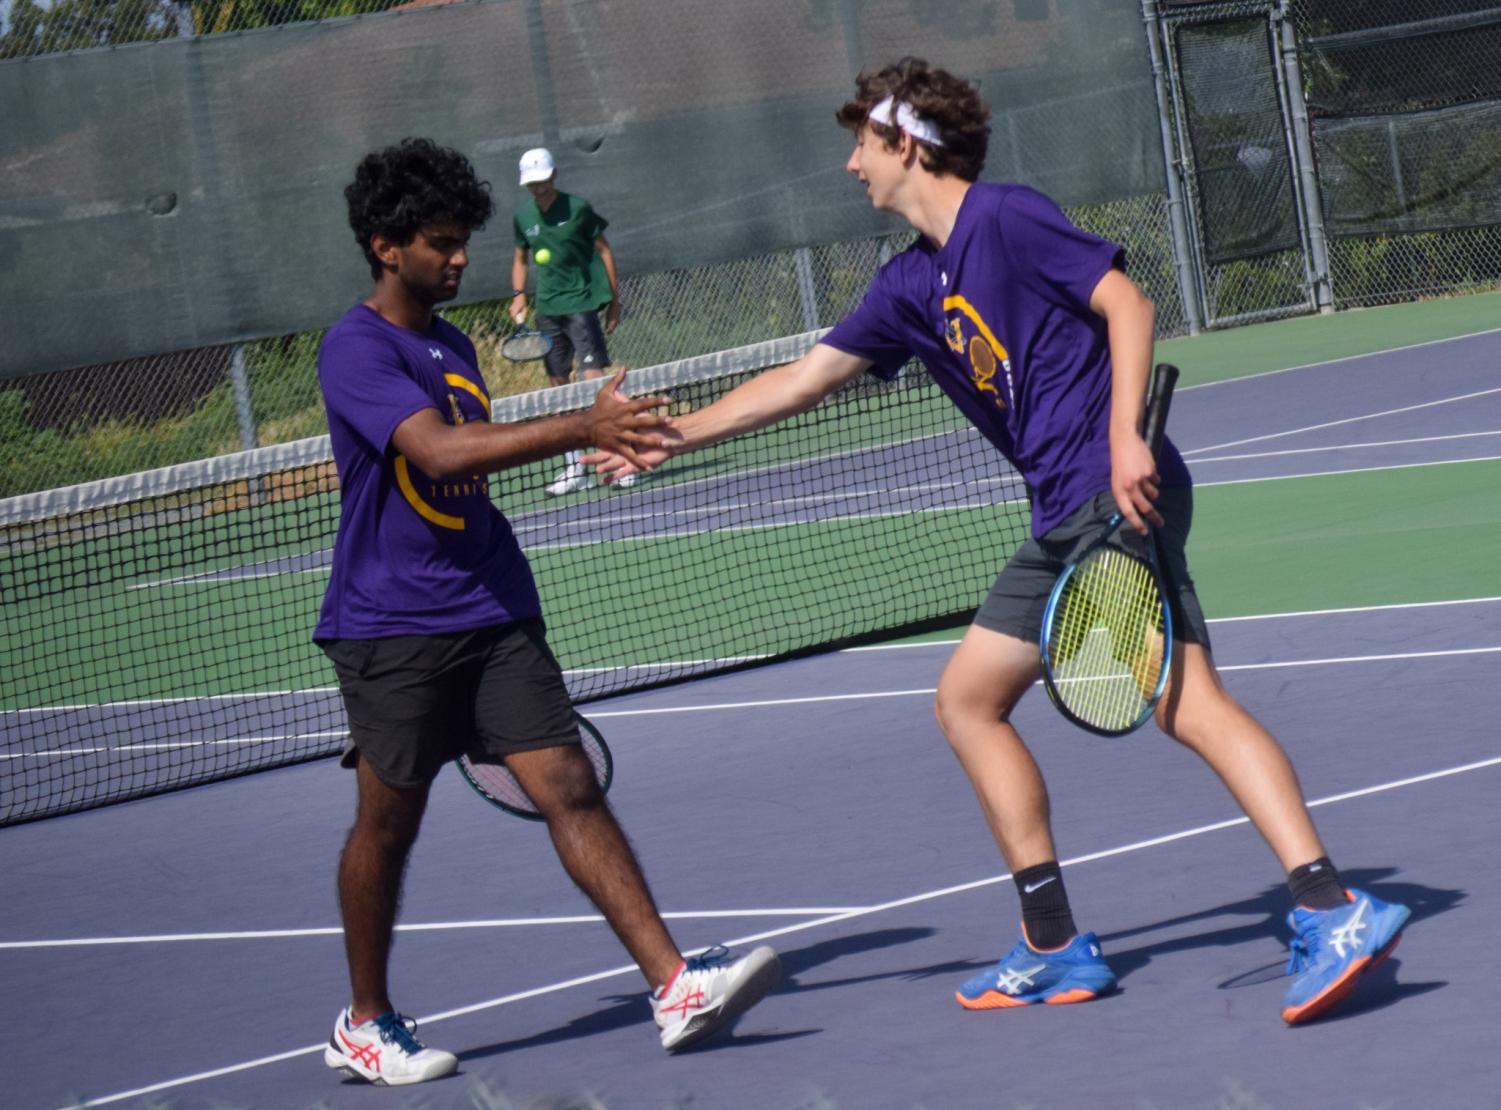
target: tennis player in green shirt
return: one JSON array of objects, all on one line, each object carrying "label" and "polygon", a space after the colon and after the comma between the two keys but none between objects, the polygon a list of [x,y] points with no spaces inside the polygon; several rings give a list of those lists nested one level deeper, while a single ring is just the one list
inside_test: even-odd
[{"label": "tennis player in green shirt", "polygon": [[[544,360],[547,374],[553,385],[568,383],[576,362],[582,379],[602,377],[610,362],[605,336],[614,332],[621,314],[615,258],[603,232],[609,223],[584,199],[557,189],[554,158],[546,148],[528,150],[520,160],[519,183],[532,197],[519,205],[514,217],[515,252],[512,270],[513,293],[509,314],[520,324],[529,311],[525,289],[530,261],[537,262],[535,310],[538,330],[552,341]],[[546,490],[556,497],[590,487],[593,478],[575,451],[568,454],[566,468]],[[605,309],[603,327],[598,314],[601,307]]]}]

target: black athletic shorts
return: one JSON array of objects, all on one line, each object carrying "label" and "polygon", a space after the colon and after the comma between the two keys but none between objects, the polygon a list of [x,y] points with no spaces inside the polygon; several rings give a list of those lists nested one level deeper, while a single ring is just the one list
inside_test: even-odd
[{"label": "black athletic shorts", "polygon": [[350,730],[341,764],[352,769],[362,757],[387,785],[397,788],[419,787],[432,781],[444,764],[466,753],[492,762],[518,752],[581,742],[560,667],[548,647],[541,619],[531,619],[467,632],[361,640],[347,639],[324,641],[319,644],[335,665]]},{"label": "black athletic shorts", "polygon": [[[972,621],[981,627],[1032,642],[1040,642],[1043,614],[1053,586],[1066,564],[1094,538],[1116,510],[1116,500],[1108,490],[1093,497],[1040,539],[1030,537],[1008,561]],[[1153,531],[1172,615],[1174,639],[1210,647],[1207,625],[1188,570],[1185,550],[1193,514],[1192,487],[1162,487],[1155,507],[1164,519],[1164,526]]]}]

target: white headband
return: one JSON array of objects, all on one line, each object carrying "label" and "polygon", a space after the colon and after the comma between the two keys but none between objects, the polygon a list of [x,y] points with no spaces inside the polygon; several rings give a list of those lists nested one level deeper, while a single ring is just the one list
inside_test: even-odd
[{"label": "white headband", "polygon": [[895,101],[894,97],[888,96],[873,107],[870,112],[868,118],[883,125],[896,127],[916,139],[937,147],[944,146],[937,129],[931,121],[919,118],[911,107],[904,102]]}]

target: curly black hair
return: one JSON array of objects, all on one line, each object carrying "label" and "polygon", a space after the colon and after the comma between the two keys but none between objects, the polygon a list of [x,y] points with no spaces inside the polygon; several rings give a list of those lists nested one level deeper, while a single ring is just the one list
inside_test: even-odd
[{"label": "curly black hair", "polygon": [[939,131],[941,147],[919,141],[918,147],[923,166],[935,174],[951,174],[969,182],[977,181],[983,170],[988,147],[990,111],[975,86],[941,69],[932,68],[925,60],[909,56],[874,73],[863,72],[856,78],[857,96],[836,111],[836,120],[852,132],[869,122],[872,130],[890,148],[900,142],[900,129],[869,120],[870,111],[888,95],[909,105],[920,119],[931,121]]},{"label": "curly black hair", "polygon": [[464,155],[425,138],[406,138],[397,144],[366,155],[356,168],[354,180],[344,189],[350,225],[377,281],[384,270],[370,245],[373,236],[379,234],[403,246],[411,243],[422,226],[434,223],[453,223],[471,231],[482,228],[494,212],[489,183],[478,179],[471,163]]}]

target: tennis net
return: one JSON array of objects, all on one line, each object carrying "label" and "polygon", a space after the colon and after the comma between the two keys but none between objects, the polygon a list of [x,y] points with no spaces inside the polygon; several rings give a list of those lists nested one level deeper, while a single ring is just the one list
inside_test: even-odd
[{"label": "tennis net", "polygon": [[[888,384],[866,374],[810,411],[781,425],[670,461],[628,489],[596,487],[555,499],[545,493],[562,459],[513,468],[491,478],[492,497],[511,520],[534,568],[554,649],[579,702],[958,619],[973,609],[1003,561],[1025,536],[1028,520],[1023,482],[951,405],[922,368],[914,363]],[[325,585],[339,511],[338,481],[326,436],[215,459],[0,501],[0,826],[333,754],[343,745],[345,722],[330,664],[310,639]],[[641,370],[627,380],[630,393],[666,393],[678,413],[700,408],[761,369],[794,359],[817,340],[816,332]],[[495,402],[494,420],[513,423],[588,406],[599,383],[577,383]]]}]

